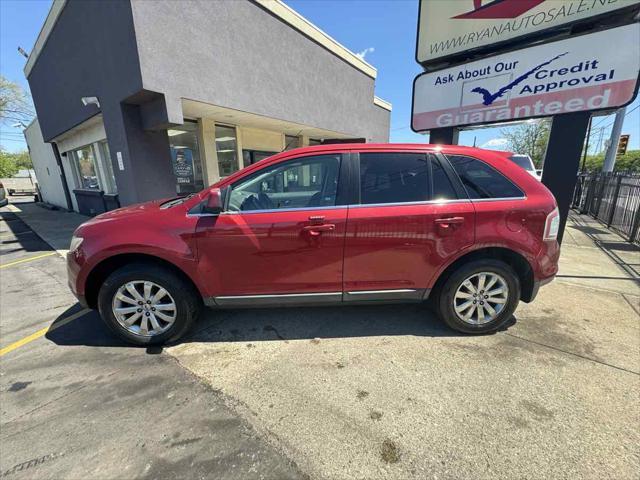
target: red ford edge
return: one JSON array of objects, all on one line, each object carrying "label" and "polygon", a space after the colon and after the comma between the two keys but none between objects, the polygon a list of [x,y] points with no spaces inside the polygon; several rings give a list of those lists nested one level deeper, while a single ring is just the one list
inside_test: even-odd
[{"label": "red ford edge", "polygon": [[197,318],[202,306],[217,308],[430,301],[439,317],[453,329],[467,333],[494,332],[510,318],[520,301],[532,302],[540,286],[552,280],[557,271],[559,248],[556,238],[560,219],[554,198],[544,185],[508,159],[511,154],[456,146],[388,144],[343,144],[304,148],[280,153],[241,170],[193,196],[138,204],[102,214],[80,226],[74,234],[67,259],[70,288],[82,304],[98,310],[109,327],[124,340],[141,345],[174,342],[186,333]]}]

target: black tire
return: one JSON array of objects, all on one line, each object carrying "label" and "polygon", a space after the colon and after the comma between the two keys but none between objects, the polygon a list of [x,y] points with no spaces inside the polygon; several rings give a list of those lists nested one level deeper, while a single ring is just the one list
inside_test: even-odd
[{"label": "black tire", "polygon": [[[199,294],[190,283],[169,269],[159,266],[143,263],[134,263],[120,268],[109,275],[100,288],[98,299],[98,308],[102,318],[108,326],[115,334],[126,342],[140,346],[157,345],[175,342],[179,339],[190,329],[200,313],[202,302]],[[176,317],[172,326],[167,330],[154,336],[143,336],[130,332],[116,320],[112,307],[113,297],[123,284],[137,280],[148,280],[164,288],[173,298],[176,305]]]},{"label": "black tire", "polygon": [[[434,304],[438,316],[451,328],[460,332],[472,334],[482,334],[494,332],[504,325],[512,316],[519,302],[521,289],[518,275],[509,265],[499,260],[487,259],[473,261],[463,265],[453,272],[445,281],[437,293]],[[498,274],[505,280],[509,291],[506,303],[495,319],[481,325],[473,325],[459,318],[454,307],[454,297],[458,288],[466,279],[475,274],[485,272]]]}]

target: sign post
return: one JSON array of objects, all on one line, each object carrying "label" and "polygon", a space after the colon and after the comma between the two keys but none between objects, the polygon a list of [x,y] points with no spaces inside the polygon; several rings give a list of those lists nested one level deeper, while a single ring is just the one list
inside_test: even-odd
[{"label": "sign post", "polygon": [[565,227],[572,199],[580,163],[582,151],[591,114],[587,112],[577,112],[553,117],[547,148],[545,155],[542,182],[555,196],[560,216],[560,223],[558,235],[558,243],[562,242]]}]

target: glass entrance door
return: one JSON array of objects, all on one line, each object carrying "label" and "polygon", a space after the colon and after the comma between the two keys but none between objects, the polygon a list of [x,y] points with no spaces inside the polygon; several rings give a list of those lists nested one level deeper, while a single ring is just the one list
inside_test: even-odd
[{"label": "glass entrance door", "polygon": [[179,195],[187,194],[199,191],[204,188],[204,178],[197,138],[197,122],[185,121],[184,125],[168,130],[169,141],[171,152],[172,169],[176,179],[176,193]]}]

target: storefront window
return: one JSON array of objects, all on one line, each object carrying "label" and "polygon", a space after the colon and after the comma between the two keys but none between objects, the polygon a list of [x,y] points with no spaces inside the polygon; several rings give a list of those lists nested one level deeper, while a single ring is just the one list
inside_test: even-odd
[{"label": "storefront window", "polygon": [[77,186],[81,189],[87,189],[100,190],[100,184],[98,178],[94,152],[92,146],[89,145],[71,152],[71,158],[76,176]]},{"label": "storefront window", "polygon": [[314,139],[310,138],[309,141],[309,146],[314,146],[323,144],[322,143],[322,141],[318,139]]},{"label": "storefront window", "polygon": [[204,187],[203,172],[198,145],[197,136],[197,122],[186,121],[182,126],[173,128],[168,130],[169,142],[171,151],[173,172],[176,178],[176,192],[179,194],[186,194],[201,191]]},{"label": "storefront window", "polygon": [[297,136],[285,135],[285,150],[289,150],[297,148],[301,147],[300,146],[300,138]]},{"label": "storefront window", "polygon": [[239,169],[238,165],[237,148],[237,140],[235,127],[216,125],[215,130],[215,141],[220,177],[225,177],[230,175]]}]

